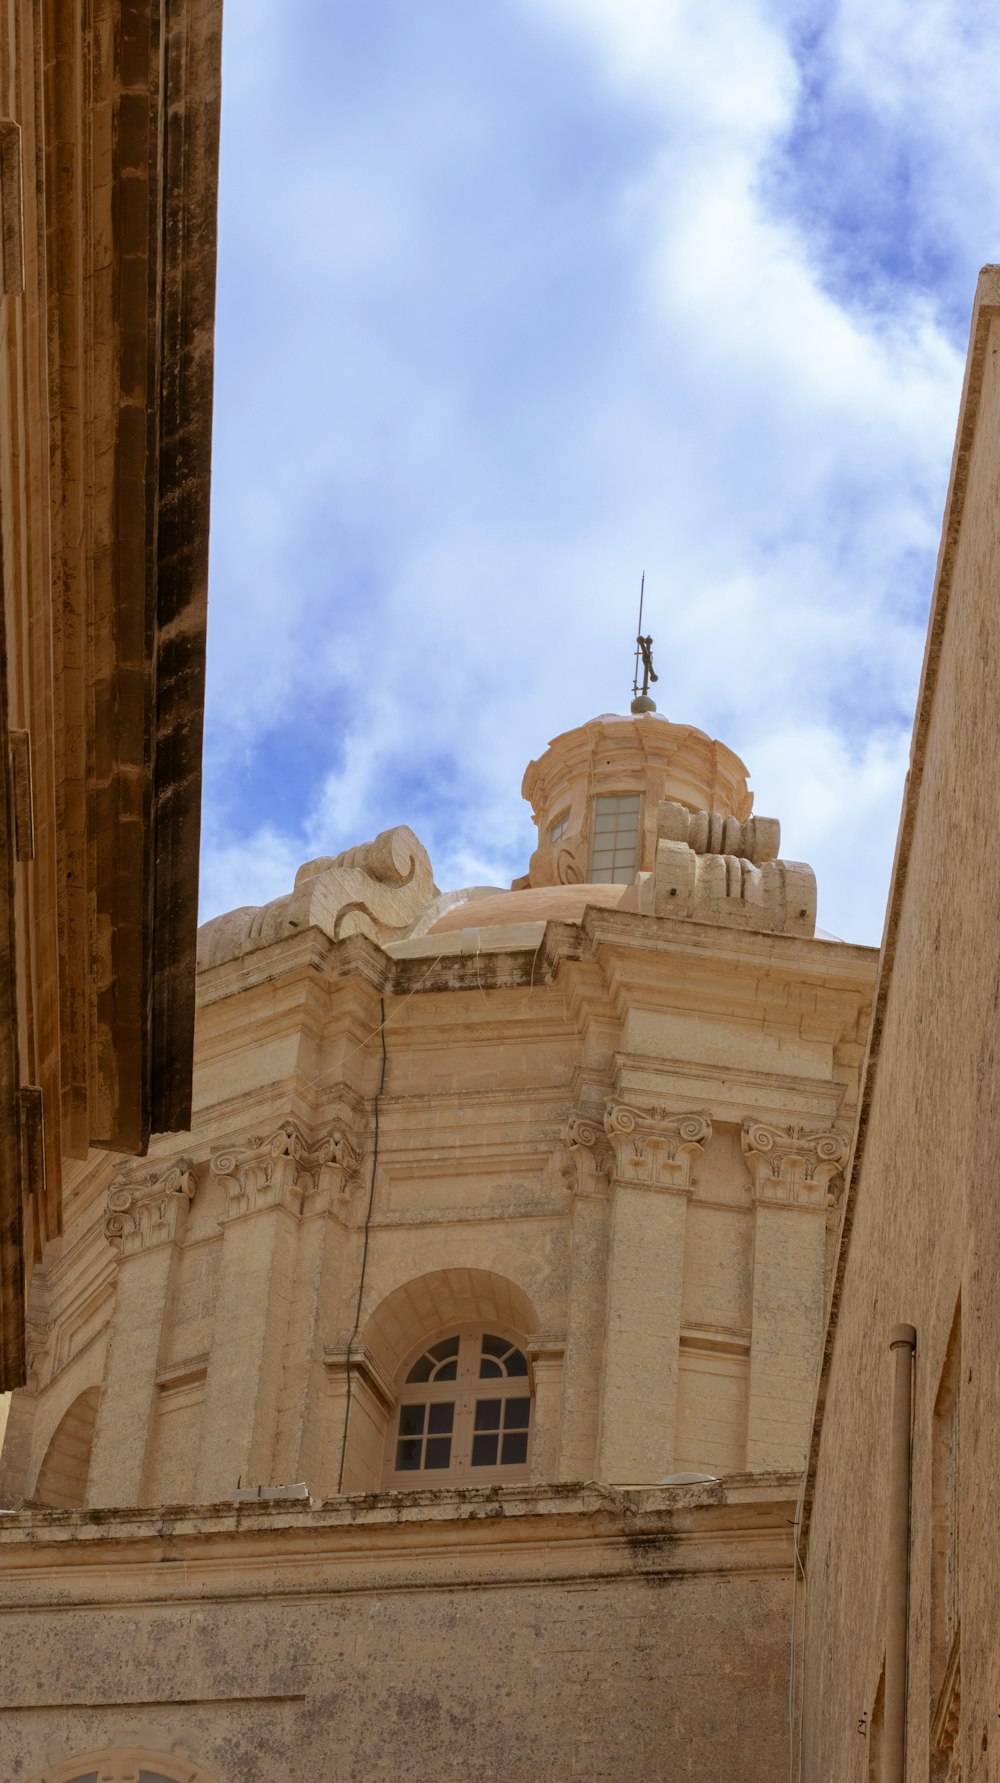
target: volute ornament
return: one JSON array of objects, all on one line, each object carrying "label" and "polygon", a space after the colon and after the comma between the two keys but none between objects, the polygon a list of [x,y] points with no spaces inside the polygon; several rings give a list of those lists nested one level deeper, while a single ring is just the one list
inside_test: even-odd
[{"label": "volute ornament", "polygon": [[359,1154],[342,1129],[335,1129],[315,1143],[309,1143],[296,1124],[288,1120],[268,1136],[251,1136],[243,1148],[216,1153],[209,1170],[227,1191],[226,1217],[230,1219],[280,1205],[296,1215],[302,1212],[307,1200],[331,1206],[351,1194],[359,1166]]},{"label": "volute ornament", "polygon": [[741,1145],[753,1185],[755,1198],[776,1204],[826,1207],[830,1183],[843,1172],[849,1153],[849,1142],[844,1136],[833,1131],[816,1131],[797,1125],[778,1127],[748,1117],[743,1123]]},{"label": "volute ornament", "polygon": [[712,1136],[711,1117],[704,1111],[674,1114],[661,1106],[642,1107],[608,1102],[604,1125],[614,1152],[615,1174],[619,1181],[688,1194],[693,1188],[691,1173],[694,1161]]},{"label": "volute ornament", "polygon": [[193,1163],[182,1158],[159,1175],[150,1173],[140,1178],[122,1177],[115,1179],[109,1187],[104,1225],[105,1236],[122,1258],[144,1251],[156,1245],[174,1241],[196,1186]]}]

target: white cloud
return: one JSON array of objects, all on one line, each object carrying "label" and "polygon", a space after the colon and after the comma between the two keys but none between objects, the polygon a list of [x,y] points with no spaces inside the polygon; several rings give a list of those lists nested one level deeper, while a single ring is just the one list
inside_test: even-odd
[{"label": "white cloud", "polygon": [[[230,336],[221,335],[211,633],[210,785],[202,907],[209,912],[288,889],[298,860],[349,845],[391,822],[412,821],[430,848],[441,885],[523,871],[533,839],[518,793],[523,766],[557,731],[626,701],[638,574],[645,567],[665,712],[718,733],[748,760],[764,807],[819,873],[823,925],[850,938],[878,940],[961,373],[961,351],[940,316],[972,293],[908,282],[842,291],[824,261],[825,189],[809,203],[780,204],[782,158],[804,102],[796,17],[742,0],[524,0],[501,16],[510,43],[472,54],[479,14],[464,14],[447,62],[399,68],[368,45],[371,87],[323,113],[299,102],[283,138],[279,94],[241,41],[228,155],[244,154],[247,187],[229,215]],[[981,112],[983,81],[953,16],[940,5],[906,48],[907,76],[883,67],[900,20],[891,0],[824,20],[824,90],[897,117],[900,144],[947,130],[955,180],[964,166],[956,115],[967,89],[995,152],[999,125]],[[294,730],[316,765],[309,800],[288,795],[265,810],[227,804],[226,765]],[[980,143],[968,149],[972,193],[959,230],[973,236],[988,159]],[[287,141],[279,162],[254,134],[268,100],[280,108],[269,142]],[[266,223],[281,215],[282,253],[268,264]],[[935,55],[945,71],[945,99],[930,79]],[[286,87],[294,5],[279,72]],[[257,297],[244,279],[251,262],[264,283]]]}]

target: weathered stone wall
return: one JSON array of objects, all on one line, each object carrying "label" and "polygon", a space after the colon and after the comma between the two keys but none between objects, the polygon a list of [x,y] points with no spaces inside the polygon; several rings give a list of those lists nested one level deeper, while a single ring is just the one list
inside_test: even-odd
[{"label": "weathered stone wall", "polygon": [[395,959],[368,941],[333,942],[314,930],[203,972],[195,1127],[179,1141],[159,1142],[142,1167],[89,1164],[74,1180],[69,1224],[34,1285],[39,1343],[30,1389],[16,1399],[0,1474],[6,1495],[31,1497],[59,1421],[79,1394],[101,1387],[86,1501],[98,1505],[214,1500],[238,1485],[306,1481],[313,1493],[377,1490],[398,1372],[410,1351],[451,1325],[496,1322],[526,1343],[536,1387],[532,1477],[649,1484],[683,1468],[717,1473],[802,1465],[820,1340],[826,1238],[854,1103],[859,1032],[867,1016],[871,951],[788,937],[731,936],[614,912],[592,912],[594,933],[564,931],[567,958],[540,965],[531,953],[458,958]]},{"label": "weathered stone wall", "polygon": [[7,1520],[0,1532],[0,1634],[5,1654],[0,1770],[8,1783],[28,1783],[47,1765],[108,1746],[139,1746],[199,1764],[214,1783],[393,1783],[402,1774],[418,1783],[535,1783],[536,1779],[645,1783],[688,1776],[711,1783],[772,1783],[786,1772],[792,1480],[714,1488],[645,1496],[631,1504],[596,1491],[528,1494],[408,1495],[384,1510],[353,1500],[339,1509],[257,1505],[142,1518],[120,1512],[99,1524],[57,1514]]},{"label": "weathered stone wall", "polygon": [[864,1102],[861,1146],[824,1395],[808,1542],[803,1778],[810,1783],[878,1778],[879,1687],[885,1644],[890,1328],[900,1321],[915,1327],[906,1778],[915,1783],[960,1774],[968,1782],[1000,1777],[1000,1646],[996,1632],[1000,1585],[996,1482],[1000,1477],[1000,1202],[996,1190],[1000,1111],[997,1089],[1000,995],[1000,833],[994,816],[1000,765],[1000,529],[1000,277],[990,268],[982,276],[914,745],[913,782],[906,802],[887,930],[887,950]]}]

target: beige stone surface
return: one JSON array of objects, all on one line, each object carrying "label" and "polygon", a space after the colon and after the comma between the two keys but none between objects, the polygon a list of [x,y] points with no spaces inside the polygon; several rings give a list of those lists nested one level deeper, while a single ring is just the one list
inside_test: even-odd
[{"label": "beige stone surface", "polygon": [[[65,1227],[33,1281],[31,1381],[14,1399],[0,1463],[0,1492],[23,1511],[0,1522],[0,1624],[20,1652],[23,1614],[34,1619],[14,1697],[23,1783],[54,1760],[37,1741],[50,1724],[60,1751],[175,1750],[221,1783],[268,1776],[385,1778],[660,1778],[665,1748],[681,1774],[768,1781],[786,1764],[792,1501],[806,1453],[831,1229],[852,1120],[875,964],[873,952],[758,926],[662,918],[636,908],[635,886],[562,884],[448,900],[411,832],[397,829],[332,861],[308,863],[288,898],[208,924],[202,939],[193,1121],[188,1133],[156,1141],[143,1165],[93,1156],[71,1175]],[[488,1332],[521,1352],[531,1441],[512,1484],[498,1461],[479,1486],[470,1454],[419,1493],[397,1493],[397,1416],[409,1364],[444,1336]],[[650,762],[649,811],[664,783],[660,738],[705,773],[733,763],[697,732],[617,720],[615,761]],[[763,858],[778,836],[751,819],[738,787],[711,823],[692,810],[687,847],[733,843]],[[89,1684],[51,1644],[57,1614],[74,1650],[90,1652]],[[457,1429],[492,1388],[449,1387]],[[132,1660],[129,1690],[99,1682],[125,1640]],[[254,1494],[296,1486],[309,1497],[280,1513]],[[684,1471],[719,1481],[687,1492],[658,1483]]]},{"label": "beige stone surface", "polygon": [[26,1783],[71,1753],[137,1745],[195,1765],[214,1783],[393,1783],[401,1771],[419,1783],[454,1777],[476,1783],[693,1777],[772,1783],[786,1765],[791,1519],[795,1481],[773,1475],[714,1487],[626,1495],[587,1488],[402,1495],[319,1506],[255,1504],[108,1516],[99,1522],[62,1513],[5,1519],[0,1529],[6,1654],[2,1740],[5,1778]]},{"label": "beige stone surface", "polygon": [[855,1166],[846,1216],[806,1505],[807,1600],[802,1778],[882,1777],[879,1752],[888,1540],[888,1437],[891,1397],[890,1329],[902,1321],[915,1327],[905,1775],[908,1783],[1000,1778],[999,1545],[997,1541],[1000,1432],[997,1152],[998,866],[996,839],[989,818],[1000,768],[996,715],[1000,705],[1000,370],[1000,269],[989,268],[981,275],[890,907]]}]

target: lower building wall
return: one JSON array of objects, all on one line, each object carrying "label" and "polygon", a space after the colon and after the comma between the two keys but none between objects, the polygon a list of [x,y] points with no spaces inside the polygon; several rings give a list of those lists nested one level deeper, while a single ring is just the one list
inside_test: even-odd
[{"label": "lower building wall", "polygon": [[172,1756],[210,1783],[367,1783],[550,1779],[700,1779],[714,1783],[772,1783],[788,1769],[787,1692],[790,1623],[792,1482],[744,1482],[628,1495],[595,1488],[506,1489],[338,1502],[324,1507],[262,1503],[176,1513],[19,1513],[0,1528],[0,1603],[5,1660],[0,1738],[0,1775],[11,1783],[30,1783],[73,1758],[119,1746]]}]

